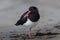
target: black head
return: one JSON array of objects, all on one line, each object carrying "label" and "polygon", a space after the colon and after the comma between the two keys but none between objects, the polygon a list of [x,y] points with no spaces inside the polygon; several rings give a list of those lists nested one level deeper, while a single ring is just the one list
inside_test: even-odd
[{"label": "black head", "polygon": [[31,11],[38,11],[37,7],[33,6],[32,6],[28,9]]}]

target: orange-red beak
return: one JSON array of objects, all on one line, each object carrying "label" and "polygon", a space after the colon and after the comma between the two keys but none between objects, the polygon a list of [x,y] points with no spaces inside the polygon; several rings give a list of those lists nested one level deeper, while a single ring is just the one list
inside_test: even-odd
[{"label": "orange-red beak", "polygon": [[28,10],[27,14],[28,16],[31,12],[32,11]]},{"label": "orange-red beak", "polygon": [[28,11],[24,17],[28,16],[31,12],[29,9]]}]

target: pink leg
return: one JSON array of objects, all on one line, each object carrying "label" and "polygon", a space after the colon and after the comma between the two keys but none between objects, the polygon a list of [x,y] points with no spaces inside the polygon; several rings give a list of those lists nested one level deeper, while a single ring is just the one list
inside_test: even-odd
[{"label": "pink leg", "polygon": [[31,28],[29,28],[29,38],[31,38],[32,37],[31,32]]}]

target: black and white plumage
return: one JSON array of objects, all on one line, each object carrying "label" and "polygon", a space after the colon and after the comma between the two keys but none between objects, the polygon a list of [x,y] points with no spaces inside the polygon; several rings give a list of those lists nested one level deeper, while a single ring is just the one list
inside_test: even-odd
[{"label": "black and white plumage", "polygon": [[[37,22],[39,22],[37,21],[41,18],[40,17],[37,7],[33,6],[31,6],[27,12],[25,12],[17,22],[15,25],[17,26],[21,25],[30,26]],[[31,28],[30,29],[31,31]]]}]

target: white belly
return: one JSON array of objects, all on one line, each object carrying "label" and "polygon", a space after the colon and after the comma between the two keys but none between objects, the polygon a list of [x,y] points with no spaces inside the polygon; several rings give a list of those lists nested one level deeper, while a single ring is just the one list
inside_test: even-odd
[{"label": "white belly", "polygon": [[33,26],[35,23],[36,22],[32,22],[29,18],[26,23],[22,24],[25,26]]}]

